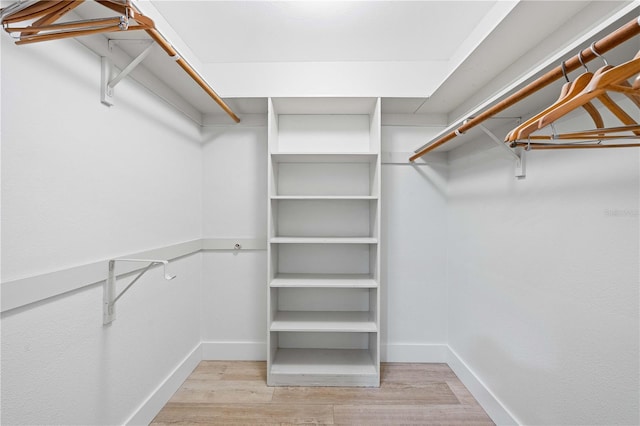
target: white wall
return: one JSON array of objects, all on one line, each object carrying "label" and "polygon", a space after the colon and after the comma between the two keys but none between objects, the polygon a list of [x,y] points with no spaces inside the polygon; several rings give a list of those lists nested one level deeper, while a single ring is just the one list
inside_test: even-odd
[{"label": "white wall", "polygon": [[[203,129],[204,199],[204,238],[241,238],[266,240],[267,214],[267,136],[266,127],[208,127]],[[202,338],[205,343],[204,357],[214,359],[266,359],[266,250],[212,251],[203,253],[204,269],[202,308]]]},{"label": "white wall", "polygon": [[129,252],[140,251],[200,237],[202,212],[201,191],[200,131],[198,127],[157,98],[127,79],[115,88],[117,105],[108,109],[99,102],[100,59],[72,41],[17,47],[4,36],[2,47],[3,58],[2,69],[2,152],[3,244],[11,249],[2,252],[2,280],[6,281],[74,266]]},{"label": "white wall", "polygon": [[[171,272],[179,277],[169,282],[163,280],[161,270],[157,268],[147,273],[117,304],[117,318],[110,327],[102,327],[102,286],[94,286],[5,314],[2,318],[2,424],[78,424],[84,425],[123,424],[200,342],[199,329],[200,318],[199,309],[201,253],[171,263]],[[130,277],[120,283],[120,288],[130,281]]]},{"label": "white wall", "polygon": [[[394,362],[443,362],[447,328],[446,251],[441,249],[446,243],[446,166],[395,164],[382,164],[382,275],[382,360]],[[417,127],[383,126],[382,131],[382,149],[386,152],[409,152],[428,141],[441,128],[431,127]]]},{"label": "white wall", "polygon": [[[199,128],[151,94],[126,78],[116,89],[117,105],[109,109],[99,103],[100,59],[72,40],[39,45],[15,47],[7,36],[2,38],[2,282],[104,260],[109,258],[202,237],[202,166]],[[111,327],[102,327],[102,286],[93,286],[35,304],[5,312],[2,316],[2,424],[122,424],[199,343],[201,267],[200,253],[172,262],[169,270],[179,277],[169,283],[163,280],[160,268],[151,269],[117,304],[118,317]]]},{"label": "white wall", "polygon": [[513,163],[502,160],[499,152],[453,163],[449,177],[448,264],[449,308],[449,345],[520,423],[527,424],[638,424],[639,420],[639,237],[640,153],[635,149],[538,152],[527,153],[527,178],[521,182],[513,178]]}]

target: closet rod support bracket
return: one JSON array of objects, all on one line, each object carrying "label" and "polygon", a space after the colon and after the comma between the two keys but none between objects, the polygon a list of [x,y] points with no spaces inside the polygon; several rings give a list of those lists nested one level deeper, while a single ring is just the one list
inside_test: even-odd
[{"label": "closet rod support bracket", "polygon": [[[167,270],[168,260],[136,259],[121,258],[119,259],[111,259],[108,263],[108,276],[104,286],[103,297],[103,325],[110,325],[115,319],[115,304],[152,266],[162,264],[164,269],[164,276],[165,280],[173,280],[177,276],[168,274]],[[116,295],[116,283],[117,277],[115,273],[115,268],[116,262],[125,262],[148,263],[138,274],[120,293]]]},{"label": "closet rod support bracket", "polygon": [[502,141],[493,133],[482,124],[476,125],[494,142],[500,147],[502,152],[506,154],[515,161],[515,177],[519,179],[523,179],[526,177],[525,164],[525,150],[521,148],[513,149],[509,147]]},{"label": "closet rod support bracket", "polygon": [[[153,46],[154,42],[150,41],[147,47],[123,69],[120,73],[113,77],[113,63],[111,59],[107,57],[101,57],[101,102],[108,106],[114,105],[114,89],[117,84],[131,73],[149,54]],[[111,43],[109,43],[109,48],[112,48]]]}]

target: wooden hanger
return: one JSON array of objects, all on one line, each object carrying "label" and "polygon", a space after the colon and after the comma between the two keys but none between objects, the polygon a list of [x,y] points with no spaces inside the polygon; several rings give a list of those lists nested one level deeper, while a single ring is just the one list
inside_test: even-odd
[{"label": "wooden hanger", "polygon": [[[6,31],[12,34],[20,33],[16,42],[18,45],[101,33],[122,31],[149,30],[154,28],[153,22],[148,18],[136,13],[129,3],[115,3],[110,0],[103,0],[98,2],[122,15],[118,17],[93,19],[60,23],[54,23],[67,13],[82,4],[84,0],[47,0],[38,2],[3,18],[2,23]],[[38,19],[26,27],[12,27],[11,24],[32,20]],[[130,24],[131,19],[138,25]]]},{"label": "wooden hanger", "polygon": [[70,11],[82,4],[84,0],[75,1],[71,0],[69,1],[62,1],[51,7],[45,10],[49,13],[36,21],[32,24],[32,27],[38,28],[31,31],[25,31],[21,32],[20,37],[25,37],[34,34],[36,34],[42,30],[41,28],[53,23]]},{"label": "wooden hanger", "polygon": [[[542,120],[551,113],[572,100],[571,98],[579,96],[597,81],[602,75],[615,67],[607,63],[606,59],[599,54],[595,49],[594,44],[589,47],[593,53],[604,61],[605,65],[592,74],[587,71],[579,78],[583,77],[585,81],[589,79],[584,87],[581,86],[584,81],[580,81],[581,85],[574,85],[570,93],[560,101],[533,117],[508,135],[507,141],[511,142],[520,139],[525,139],[530,136],[533,132],[543,127]],[[594,96],[624,124],[629,125],[637,124],[635,120],[630,116],[617,104],[611,98],[604,90],[598,94]],[[634,104],[640,108],[640,94],[633,89],[625,79],[617,84],[610,85],[609,90],[623,92]],[[598,128],[604,127],[599,112],[596,119],[593,113],[596,109],[591,102],[588,101],[581,105],[588,112]],[[580,51],[578,57],[583,66],[586,68]],[[640,136],[640,132],[634,131],[636,135]]]},{"label": "wooden hanger", "polygon": [[[505,139],[506,142],[512,142],[519,139],[525,139],[535,131],[538,130],[538,121],[548,113],[563,104],[567,102],[587,87],[593,76],[593,74],[587,71],[579,76],[571,83],[566,75],[563,61],[562,65],[563,73],[567,82],[563,85],[560,96],[556,102],[550,106],[519,125],[509,133]],[[596,127],[603,127],[604,124],[601,116],[595,107],[589,102],[581,106],[589,113]]]},{"label": "wooden hanger", "polygon": [[[594,54],[603,59],[605,65],[592,74],[588,72],[582,75],[592,76],[585,85],[586,77],[573,89],[579,89],[572,98],[571,94],[562,94],[560,99],[552,106],[527,122],[523,129],[515,129],[508,136],[512,147],[526,147],[526,149],[576,149],[618,147],[633,147],[640,146],[640,144],[602,144],[604,140],[638,139],[640,135],[640,125],[617,104],[611,98],[605,91],[616,91],[624,94],[640,109],[640,76],[635,80],[634,85],[630,85],[624,75],[630,72],[629,65],[625,65],[622,71],[616,70],[614,75],[608,74],[617,68],[608,64],[605,58],[598,54],[592,44],[591,49]],[[545,117],[570,102],[575,98],[595,91],[595,97],[617,117],[625,126],[605,128],[601,125],[592,130],[586,130],[570,133],[532,136],[531,133],[540,127],[540,121]],[[550,142],[540,143],[539,140],[556,141],[576,140],[581,142],[566,143]],[[518,141],[518,136],[522,138],[524,134],[528,141]],[[614,83],[619,77],[623,80]],[[580,62],[584,65],[579,52]],[[634,59],[640,58],[639,52]],[[632,135],[623,135],[629,131]],[[577,104],[574,109],[581,105]]]},{"label": "wooden hanger", "polygon": [[633,83],[638,87],[635,87],[627,82],[629,81],[624,81],[617,85],[613,85],[610,87],[611,91],[619,92],[625,94],[634,104],[640,108],[640,80],[636,80],[636,83]]},{"label": "wooden hanger", "polygon": [[[576,149],[599,148],[609,148],[640,147],[640,143],[630,143],[624,144],[620,143],[608,144],[603,144],[602,141],[606,140],[639,139],[635,134],[629,135],[624,135],[625,132],[631,132],[640,131],[640,125],[635,125],[614,127],[608,128],[598,128],[591,130],[583,130],[578,132],[552,135],[540,135],[530,136],[527,141],[515,141],[510,144],[511,148],[523,147],[527,150],[552,149]],[[559,142],[537,142],[542,140],[551,141],[561,141]],[[564,142],[569,140],[579,141],[581,142]],[[602,135],[603,131],[607,135]]]},{"label": "wooden hanger", "polygon": [[[241,120],[222,99],[184,58],[180,56],[176,50],[155,27],[153,20],[141,14],[129,0],[96,0],[96,2],[120,15],[115,17],[56,23],[59,19],[72,10],[82,4],[84,0],[56,0],[26,1],[22,0],[0,10],[0,21],[6,32],[10,33],[12,37],[17,38],[16,45],[105,33],[143,30],[237,123]],[[27,26],[11,26],[20,23]]]},{"label": "wooden hanger", "polygon": [[2,23],[5,24],[9,24],[22,21],[35,19],[43,15],[50,13],[52,8],[54,8],[59,5],[62,1],[58,0],[56,1],[43,1],[37,2],[33,4],[15,12],[3,18]]},{"label": "wooden hanger", "polygon": [[[466,120],[456,128],[450,130],[417,149],[408,160],[412,162],[433,151],[508,108],[520,102],[563,76],[560,65],[542,75],[530,83],[499,101],[494,103],[488,108],[475,111],[473,117]],[[606,52],[630,40],[640,33],[640,21],[636,15],[635,17],[614,31],[594,43],[600,53]],[[566,60],[566,68],[570,72],[580,67],[578,54]],[[596,57],[591,49],[586,49],[581,52],[586,62]],[[633,86],[638,89],[640,82],[636,81]]]},{"label": "wooden hanger", "polygon": [[[638,124],[605,94],[609,90],[614,90],[614,88],[640,72],[640,58],[637,54],[635,58],[623,64],[614,67],[606,66],[598,70],[586,88],[577,95],[561,105],[545,114],[538,122],[538,128],[545,127],[595,98],[601,98],[609,109],[613,107],[612,111],[624,124]],[[635,134],[640,135],[640,132],[634,132]]]},{"label": "wooden hanger", "polygon": [[[623,80],[618,84],[613,84],[609,86],[609,91],[621,92],[639,108],[640,108],[640,90],[635,89],[629,84],[627,80]],[[630,125],[635,124],[632,118],[625,113],[605,92],[597,98],[614,113],[619,120],[625,124]],[[595,50],[595,42],[590,47],[591,50],[595,55],[603,60],[604,66],[597,71],[594,76],[596,76],[615,67],[608,64],[607,60]],[[634,57],[639,58],[640,52]]]}]

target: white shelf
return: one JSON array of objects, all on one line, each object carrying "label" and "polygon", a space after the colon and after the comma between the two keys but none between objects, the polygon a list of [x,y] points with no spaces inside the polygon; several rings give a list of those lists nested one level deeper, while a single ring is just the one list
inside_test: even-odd
[{"label": "white shelf", "polygon": [[367,312],[337,311],[281,311],[276,313],[275,319],[272,321],[270,331],[307,332],[377,332],[377,327],[375,321],[371,319],[371,314]]},{"label": "white shelf", "polygon": [[271,243],[284,244],[377,244],[378,240],[377,238],[365,237],[272,237],[270,240]]},{"label": "white shelf", "polygon": [[376,200],[379,198],[377,196],[369,195],[274,195],[270,197],[273,200]]},{"label": "white shelf", "polygon": [[271,367],[271,375],[308,375],[371,376],[377,376],[376,368],[368,350],[354,349],[289,349],[279,348],[276,354]]},{"label": "white shelf", "polygon": [[278,114],[370,114],[376,105],[376,99],[369,97],[298,97],[272,98],[273,105]]},{"label": "white shelf", "polygon": [[379,244],[381,220],[381,104],[379,98],[345,99],[317,99],[269,98],[267,183],[268,191],[267,303],[269,311],[267,341],[267,382],[269,386],[379,386],[380,336],[380,255]]},{"label": "white shelf", "polygon": [[279,274],[270,282],[270,287],[289,288],[377,288],[379,284],[368,274]]},{"label": "white shelf", "polygon": [[308,152],[303,153],[299,152],[296,153],[293,152],[289,153],[271,153],[272,160],[277,163],[374,163],[377,159],[378,153],[356,153],[352,152],[338,153]]}]

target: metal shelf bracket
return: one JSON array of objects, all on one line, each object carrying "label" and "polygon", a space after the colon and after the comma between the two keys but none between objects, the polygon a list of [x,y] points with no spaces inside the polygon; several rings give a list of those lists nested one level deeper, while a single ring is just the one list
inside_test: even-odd
[{"label": "metal shelf bracket", "polygon": [[112,77],[113,69],[113,63],[110,58],[103,56],[101,58],[101,102],[108,106],[112,106],[114,103],[114,88],[120,81],[131,73],[149,54],[153,46],[154,42],[150,41],[148,46],[135,58],[116,76]]},{"label": "metal shelf bracket", "polygon": [[520,147],[515,149],[509,147],[482,124],[477,124],[477,128],[478,127],[493,141],[501,148],[503,152],[511,158],[515,160],[515,177],[519,179],[523,179],[526,177],[525,162],[525,150]]},{"label": "metal shelf bracket", "polygon": [[[154,265],[163,264],[164,276],[165,280],[173,280],[177,276],[168,274],[167,270],[168,260],[138,259],[127,259],[123,258],[109,260],[108,265],[108,276],[104,286],[103,299],[103,325],[110,325],[115,319],[115,304],[124,294],[136,282]],[[149,263],[120,293],[116,295],[116,281],[115,266],[116,262],[130,262]]]}]

